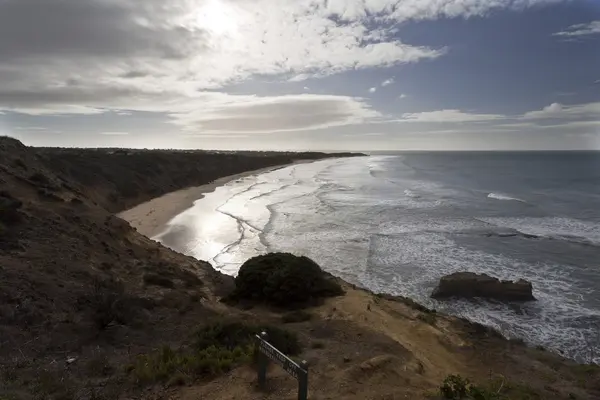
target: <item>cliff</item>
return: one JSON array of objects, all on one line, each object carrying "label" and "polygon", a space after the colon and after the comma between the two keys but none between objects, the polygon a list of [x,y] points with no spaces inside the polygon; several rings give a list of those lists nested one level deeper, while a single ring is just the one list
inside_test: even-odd
[{"label": "cliff", "polygon": [[305,318],[290,318],[286,313],[261,307],[243,308],[228,306],[217,300],[232,290],[233,280],[214,271],[208,263],[180,255],[143,236],[113,214],[136,203],[187,186],[201,184],[232,173],[304,159],[328,157],[322,154],[231,153],[27,148],[14,139],[0,138],[0,399],[201,399],[294,399],[297,384],[279,368],[269,369],[269,389],[265,394],[255,391],[255,372],[239,350],[229,352],[194,348],[198,342],[219,344],[224,339],[216,334],[213,323],[226,320],[247,328],[269,325],[281,330],[280,337],[289,341],[297,337],[297,349],[310,366],[309,399],[363,399],[436,398],[441,383],[449,374],[459,374],[509,399],[600,399],[600,373],[596,367],[578,365],[559,356],[503,338],[484,327],[424,309],[410,300],[378,295],[342,283],[347,293],[304,311]]}]

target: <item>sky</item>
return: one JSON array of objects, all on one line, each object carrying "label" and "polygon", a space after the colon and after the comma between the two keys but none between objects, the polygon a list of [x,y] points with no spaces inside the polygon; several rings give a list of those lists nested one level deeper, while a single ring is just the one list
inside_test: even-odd
[{"label": "sky", "polygon": [[541,150],[600,149],[600,0],[137,0],[0,0],[0,134],[15,137],[28,145],[48,146],[281,150]]}]

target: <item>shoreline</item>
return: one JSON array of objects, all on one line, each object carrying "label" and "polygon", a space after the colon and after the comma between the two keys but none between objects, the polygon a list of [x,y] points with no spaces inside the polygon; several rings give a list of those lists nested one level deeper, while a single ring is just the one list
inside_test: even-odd
[{"label": "shoreline", "polygon": [[196,201],[201,199],[207,194],[215,191],[217,188],[225,185],[232,181],[281,169],[298,164],[311,163],[319,160],[298,160],[291,163],[256,169],[222,177],[204,185],[190,187],[172,192],[166,194],[135,206],[127,210],[117,213],[116,216],[126,221],[141,234],[151,239],[164,232],[166,225],[175,217],[193,206]]}]

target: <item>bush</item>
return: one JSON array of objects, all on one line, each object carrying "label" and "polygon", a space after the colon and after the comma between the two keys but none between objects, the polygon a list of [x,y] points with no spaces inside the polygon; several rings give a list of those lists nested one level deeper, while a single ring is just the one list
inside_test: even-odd
[{"label": "bush", "polygon": [[467,395],[471,386],[469,380],[463,378],[459,375],[449,375],[445,379],[440,387],[440,392],[445,399],[458,400],[466,398]]},{"label": "bush", "polygon": [[219,322],[209,325],[197,331],[195,336],[194,347],[200,350],[213,346],[231,349],[238,347],[253,346],[255,340],[255,335],[264,331],[267,333],[268,341],[279,350],[287,355],[298,355],[301,351],[301,346],[297,337],[294,333],[288,331],[274,326],[266,325],[249,325],[238,322]]},{"label": "bush", "polygon": [[138,356],[133,365],[128,368],[129,372],[134,376],[138,383],[167,382],[171,385],[184,383],[186,376],[194,377],[213,376],[230,371],[235,365],[251,360],[251,349],[238,347],[232,350],[212,346],[200,351],[187,352],[180,350],[174,350],[167,346],[165,346],[159,350],[150,354]]},{"label": "bush", "polygon": [[315,262],[304,256],[299,257],[288,253],[273,253],[252,258],[243,264],[235,281],[236,287],[231,297],[232,300],[248,300],[262,302],[280,307],[293,307],[306,305],[320,298],[343,295],[343,291],[340,285],[323,272]]},{"label": "bush", "polygon": [[132,320],[134,315],[133,300],[127,297],[122,283],[113,279],[103,280],[97,280],[94,281],[90,292],[80,297],[79,303],[90,308],[92,313],[91,316],[94,324],[98,330],[104,330],[114,322],[119,324],[126,325]]},{"label": "bush", "polygon": [[422,313],[424,314],[419,314],[417,318],[422,321],[426,323],[431,325],[435,325],[437,320],[437,314],[435,313]]},{"label": "bush", "polygon": [[0,223],[6,226],[12,225],[18,223],[21,219],[21,215],[18,210],[22,207],[22,202],[18,200],[13,197],[6,191],[2,191],[0,194]]},{"label": "bush", "polygon": [[39,172],[35,172],[28,178],[32,181],[36,183],[38,183],[42,185],[46,185],[50,183],[50,179],[45,175]]},{"label": "bush", "polygon": [[500,380],[490,380],[486,386],[480,386],[473,384],[467,379],[463,378],[459,375],[449,375],[440,387],[440,394],[444,399],[457,400],[526,400],[542,399],[537,391],[529,387],[529,386],[507,382],[503,378]]},{"label": "bush", "polygon": [[168,288],[173,288],[174,284],[172,280],[168,277],[162,276],[155,274],[149,273],[144,275],[143,279],[145,284],[149,285],[153,285]]},{"label": "bush", "polygon": [[166,382],[168,386],[185,384],[189,378],[208,376],[213,376],[229,371],[237,365],[251,361],[254,355],[255,343],[255,335],[263,330],[267,332],[269,342],[281,351],[289,355],[296,355],[300,353],[301,347],[296,335],[279,328],[271,326],[249,325],[238,322],[218,322],[206,326],[198,330],[195,334],[192,346],[187,349],[174,350],[166,346],[155,352],[137,357],[134,363],[127,368],[127,372],[133,375],[139,383]]}]

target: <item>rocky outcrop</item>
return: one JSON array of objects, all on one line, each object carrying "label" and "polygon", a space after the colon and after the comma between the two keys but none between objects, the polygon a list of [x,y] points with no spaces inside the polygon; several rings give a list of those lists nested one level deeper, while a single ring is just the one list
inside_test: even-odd
[{"label": "rocky outcrop", "polygon": [[485,274],[477,274],[469,272],[457,272],[441,278],[438,286],[431,295],[432,298],[439,299],[443,299],[451,297],[469,298],[478,297],[493,299],[501,301],[531,301],[535,299],[532,293],[532,284],[525,280],[521,279],[515,282],[511,281],[503,281]]}]

